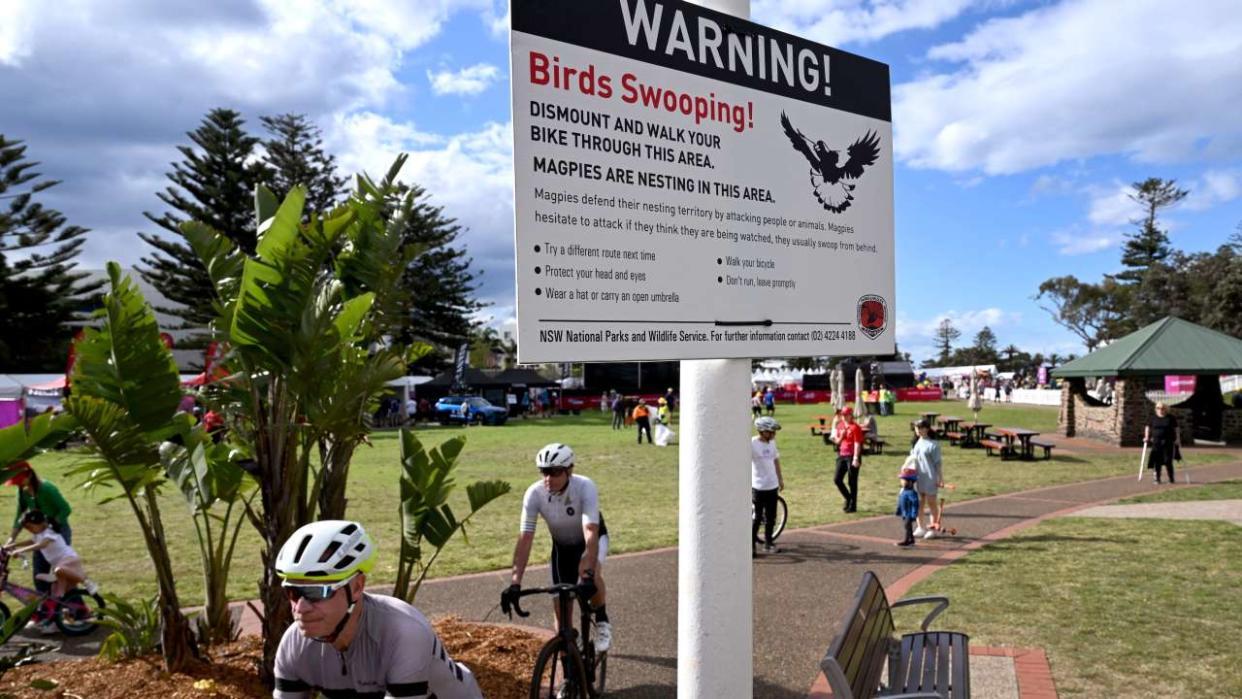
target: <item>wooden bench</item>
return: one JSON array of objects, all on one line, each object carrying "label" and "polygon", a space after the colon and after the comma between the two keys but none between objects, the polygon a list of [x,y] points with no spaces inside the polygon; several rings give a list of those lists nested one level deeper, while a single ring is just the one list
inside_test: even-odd
[{"label": "wooden bench", "polygon": [[[969,637],[964,633],[927,630],[933,620],[950,605],[947,597],[933,596],[904,599],[889,605],[884,589],[873,572],[867,571],[864,576],[843,626],[828,648],[820,666],[831,687],[834,699],[867,699],[871,697],[888,697],[892,699],[969,699],[970,683],[968,653]],[[935,604],[921,624],[921,631],[896,638],[891,610],[916,604]],[[881,679],[886,662],[888,667],[886,684]]]},{"label": "wooden bench", "polygon": [[864,443],[864,453],[879,455],[883,454],[883,449],[888,443],[877,435],[867,434]]},{"label": "wooden bench", "polygon": [[1030,443],[1033,448],[1039,448],[1043,449],[1044,457],[1045,460],[1050,460],[1052,451],[1055,446],[1053,443],[1031,440]]},{"label": "wooden bench", "polygon": [[942,433],[943,437],[947,439],[952,444],[958,443],[966,439],[966,434],[958,431],[947,431]]},{"label": "wooden bench", "polygon": [[997,450],[1002,459],[1008,458],[1012,451],[1010,446],[1005,442],[992,439],[984,439],[977,443],[985,448],[988,456],[991,456],[993,450]]}]

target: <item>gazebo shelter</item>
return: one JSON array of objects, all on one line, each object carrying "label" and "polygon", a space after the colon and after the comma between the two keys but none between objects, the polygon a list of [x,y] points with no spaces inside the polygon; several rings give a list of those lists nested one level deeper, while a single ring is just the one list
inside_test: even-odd
[{"label": "gazebo shelter", "polygon": [[[1163,377],[1170,375],[1192,375],[1196,377],[1194,392],[1188,399],[1168,407],[1180,422],[1183,443],[1191,443],[1195,438],[1214,441],[1242,441],[1242,409],[1225,406],[1222,396],[1220,376],[1242,374],[1242,340],[1175,317],[1166,317],[1081,358],[1054,369],[1051,375],[1063,379],[1059,428],[1064,435],[1087,437],[1123,446],[1141,446],[1145,426],[1154,412],[1154,404],[1145,395],[1150,391],[1164,391]],[[1087,393],[1087,378],[1115,377],[1114,398],[1110,406]]]}]

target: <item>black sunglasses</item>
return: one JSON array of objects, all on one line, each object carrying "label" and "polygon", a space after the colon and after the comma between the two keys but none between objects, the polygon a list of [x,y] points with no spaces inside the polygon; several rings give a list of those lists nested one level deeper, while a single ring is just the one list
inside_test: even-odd
[{"label": "black sunglasses", "polygon": [[314,584],[310,585],[282,583],[282,588],[288,601],[295,604],[305,598],[308,602],[315,603],[322,602],[334,596],[336,592],[347,585],[354,578],[352,577],[331,584]]},{"label": "black sunglasses", "polygon": [[550,468],[539,468],[541,475],[554,477],[562,475],[568,471],[568,467],[554,467]]}]

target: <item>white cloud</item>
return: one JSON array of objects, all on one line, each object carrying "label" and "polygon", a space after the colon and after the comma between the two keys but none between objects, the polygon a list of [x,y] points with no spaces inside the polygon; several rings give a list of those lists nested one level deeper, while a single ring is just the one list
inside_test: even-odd
[{"label": "white cloud", "polygon": [[11,0],[0,4],[0,65],[16,66],[29,55],[30,47],[28,41],[30,26],[33,20],[35,0]]},{"label": "white cloud", "polygon": [[1235,0],[1202,0],[1173,4],[1160,0],[1076,0],[984,23],[960,41],[932,48],[928,58],[958,65],[948,72],[932,73],[894,88],[894,119],[898,156],[913,166],[954,171],[979,169],[990,174],[1007,174],[1095,155],[1122,154],[1141,162],[1169,162],[1237,148],[1239,131],[1235,107],[1242,102],[1242,17]]},{"label": "white cloud", "polygon": [[973,345],[974,337],[985,325],[998,334],[998,330],[1012,330],[1024,328],[1022,313],[993,307],[963,311],[951,310],[931,318],[917,319],[899,314],[896,323],[897,341],[902,352],[910,352],[916,363],[936,355],[935,342],[935,333],[942,321],[948,319],[954,328],[961,332],[960,336],[953,344],[954,348]]},{"label": "white cloud", "polygon": [[1194,211],[1202,211],[1233,200],[1242,197],[1242,170],[1232,169],[1228,170],[1213,170],[1205,171],[1196,182],[1191,182],[1187,188],[1191,192],[1182,204],[1186,209]]},{"label": "white cloud", "polygon": [[1074,256],[1094,253],[1110,249],[1118,245],[1124,238],[1124,234],[1118,230],[1084,230],[1071,229],[1051,232],[1050,238],[1058,253],[1067,256]]},{"label": "white cloud", "polygon": [[435,72],[428,70],[427,75],[434,93],[438,95],[454,94],[465,95],[476,95],[484,91],[497,81],[499,77],[499,71],[495,65],[480,63],[457,71],[443,70]]},{"label": "white cloud", "polygon": [[863,43],[877,40],[898,32],[915,29],[930,29],[956,17],[973,4],[973,0],[753,0],[750,14],[755,21],[829,45],[837,46],[856,41]]},{"label": "white cloud", "polygon": [[1088,221],[1095,226],[1122,226],[1130,224],[1144,215],[1143,207],[1131,198],[1132,187],[1127,184],[1115,183],[1110,187],[1095,187],[1089,189],[1090,200],[1088,210]]}]

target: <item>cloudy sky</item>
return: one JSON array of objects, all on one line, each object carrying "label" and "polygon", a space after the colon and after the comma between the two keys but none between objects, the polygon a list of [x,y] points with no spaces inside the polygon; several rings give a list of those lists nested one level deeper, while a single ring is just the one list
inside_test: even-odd
[{"label": "cloudy sky", "polygon": [[[752,0],[752,20],[886,62],[891,66],[896,150],[897,327],[900,346],[921,359],[931,354],[931,330],[946,316],[963,331],[963,342],[988,323],[1002,342],[1034,351],[1083,352],[1031,298],[1042,280],[1066,273],[1093,280],[1118,268],[1119,244],[1137,213],[1125,195],[1129,183],[1152,176],[1176,179],[1193,194],[1166,217],[1174,245],[1187,250],[1214,250],[1242,221],[1242,17],[1237,0],[1047,0]],[[44,201],[92,230],[83,263],[93,268],[112,258],[130,266],[147,253],[136,232],[153,230],[141,213],[161,210],[156,195],[179,145],[209,109],[223,105],[241,111],[258,133],[258,116],[299,111],[317,122],[345,171],[382,172],[398,151],[412,153],[405,173],[469,229],[464,238],[479,270],[495,326],[511,323],[513,290],[511,129],[508,76],[507,1],[492,0],[0,0],[0,134],[25,141],[44,174],[64,181]]]}]

